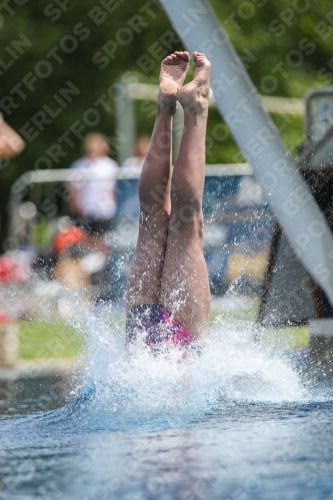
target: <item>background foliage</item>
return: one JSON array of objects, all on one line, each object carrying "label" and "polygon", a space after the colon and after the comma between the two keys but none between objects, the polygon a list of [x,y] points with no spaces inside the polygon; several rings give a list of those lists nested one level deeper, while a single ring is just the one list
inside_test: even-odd
[{"label": "background foliage", "polygon": [[[80,91],[51,123],[42,125],[35,139],[28,143],[24,152],[9,164],[2,162],[0,173],[0,208],[2,216],[2,239],[6,230],[8,192],[13,181],[24,172],[35,168],[37,158],[50,157],[48,150],[75,120],[81,120],[85,111],[103,94],[108,94],[109,89],[125,71],[134,71],[141,81],[155,83],[159,72],[159,61],[169,50],[165,45],[164,35],[172,29],[170,21],[156,0],[106,0],[97,2],[78,0],[11,0],[2,3],[0,14],[0,28],[2,43],[0,60],[4,63],[1,78],[1,99],[12,94],[16,107],[8,112],[2,108],[5,118],[12,127],[19,131],[45,105],[58,107],[54,97],[70,80]],[[331,84],[333,74],[331,70],[333,29],[332,5],[330,1],[308,0],[278,0],[274,2],[263,0],[230,0],[226,2],[211,0],[211,4],[240,55],[246,50],[255,56],[255,62],[249,64],[249,74],[261,94],[266,94],[262,84],[264,76],[272,74],[272,68],[280,63],[284,71],[274,72],[278,85],[269,95],[300,97],[311,87]],[[224,140],[214,138],[213,128],[221,119],[217,111],[211,110],[207,137],[212,137],[207,152],[207,163],[233,162],[239,160],[238,150],[230,135]],[[108,96],[106,102],[108,110],[100,108],[101,122],[95,127],[86,126],[83,134],[97,128],[112,138],[115,134],[114,101]],[[80,155],[80,139],[71,134],[71,145],[62,142],[64,156],[51,164],[55,167],[65,168]],[[302,140],[302,117],[290,117],[282,134],[289,148]],[[147,113],[146,107],[137,104],[137,133],[150,133],[155,113]],[[52,63],[52,72],[46,78],[36,75],[39,62],[46,59]],[[150,70],[143,75],[137,61],[146,53],[154,62]],[[34,91],[29,90],[21,81],[31,71],[36,78]],[[141,27],[135,30],[130,20],[136,15],[141,15]],[[297,59],[291,57],[291,49],[302,53],[302,63],[296,67]],[[108,43],[114,50],[114,58],[110,58],[102,47]],[[29,46],[19,48],[14,42],[23,36]],[[94,8],[96,12],[104,12],[104,18],[91,15]],[[94,59],[103,57],[103,64],[94,64]],[[319,23],[324,23],[327,30],[317,28]],[[313,50],[303,49],[311,41]],[[285,120],[279,116],[274,116],[277,122]],[[177,43],[172,49],[180,48],[183,44]],[[51,50],[57,55],[47,58]],[[287,64],[291,59],[294,68]],[[116,147],[112,153],[116,157]]]}]

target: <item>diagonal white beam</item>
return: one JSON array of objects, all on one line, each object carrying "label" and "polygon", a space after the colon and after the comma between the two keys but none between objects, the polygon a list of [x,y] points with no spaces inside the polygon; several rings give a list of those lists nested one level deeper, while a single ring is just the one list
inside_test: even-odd
[{"label": "diagonal white beam", "polygon": [[189,51],[205,52],[212,63],[211,74],[211,85],[219,111],[227,123],[238,145],[253,168],[265,191],[268,200],[287,237],[305,267],[324,290],[333,306],[333,238],[329,227],[303,178],[297,171],[296,166],[269,115],[262,105],[260,97],[227,35],[206,0],[160,0],[180,38]]}]

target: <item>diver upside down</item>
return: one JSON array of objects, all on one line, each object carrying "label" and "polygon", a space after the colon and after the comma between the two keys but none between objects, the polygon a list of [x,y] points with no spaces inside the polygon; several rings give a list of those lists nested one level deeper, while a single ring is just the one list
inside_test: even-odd
[{"label": "diver upside down", "polygon": [[[194,76],[192,81],[183,86],[190,59],[189,52],[177,51],[162,60],[156,119],[149,148],[144,163],[139,182],[140,217],[138,241],[128,280],[127,299],[127,342],[132,342],[138,334],[146,331],[145,342],[149,345],[167,341],[183,348],[206,334],[211,300],[207,268],[203,254],[203,224],[202,203],[205,175],[205,141],[210,89],[210,63],[203,53],[193,52]],[[172,170],[171,158],[173,117],[180,102],[184,110],[184,127],[178,157]]]}]

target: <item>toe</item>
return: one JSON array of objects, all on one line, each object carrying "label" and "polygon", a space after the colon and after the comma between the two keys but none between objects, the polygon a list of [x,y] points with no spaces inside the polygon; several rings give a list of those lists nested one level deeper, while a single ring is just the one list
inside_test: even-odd
[{"label": "toe", "polygon": [[186,51],[175,51],[175,53],[179,58],[183,59],[183,60],[188,62],[190,59],[189,53]]}]

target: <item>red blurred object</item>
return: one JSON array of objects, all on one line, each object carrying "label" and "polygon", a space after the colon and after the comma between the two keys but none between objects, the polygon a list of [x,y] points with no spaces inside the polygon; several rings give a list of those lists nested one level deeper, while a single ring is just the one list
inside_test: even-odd
[{"label": "red blurred object", "polygon": [[83,242],[87,239],[87,233],[79,227],[73,227],[70,227],[64,231],[59,232],[54,239],[52,245],[52,249],[55,253],[59,253],[63,251],[71,245]]},{"label": "red blurred object", "polygon": [[22,283],[26,282],[29,277],[30,271],[30,263],[26,259],[22,259],[19,255],[13,256],[7,256],[5,255],[0,257],[0,283]]},{"label": "red blurred object", "polygon": [[13,317],[7,313],[3,311],[0,310],[0,323],[6,323],[11,322],[13,321]]},{"label": "red blurred object", "polygon": [[13,281],[15,281],[15,268],[16,266],[14,261],[11,257],[3,256],[4,257],[0,257],[0,282],[7,283]]}]

